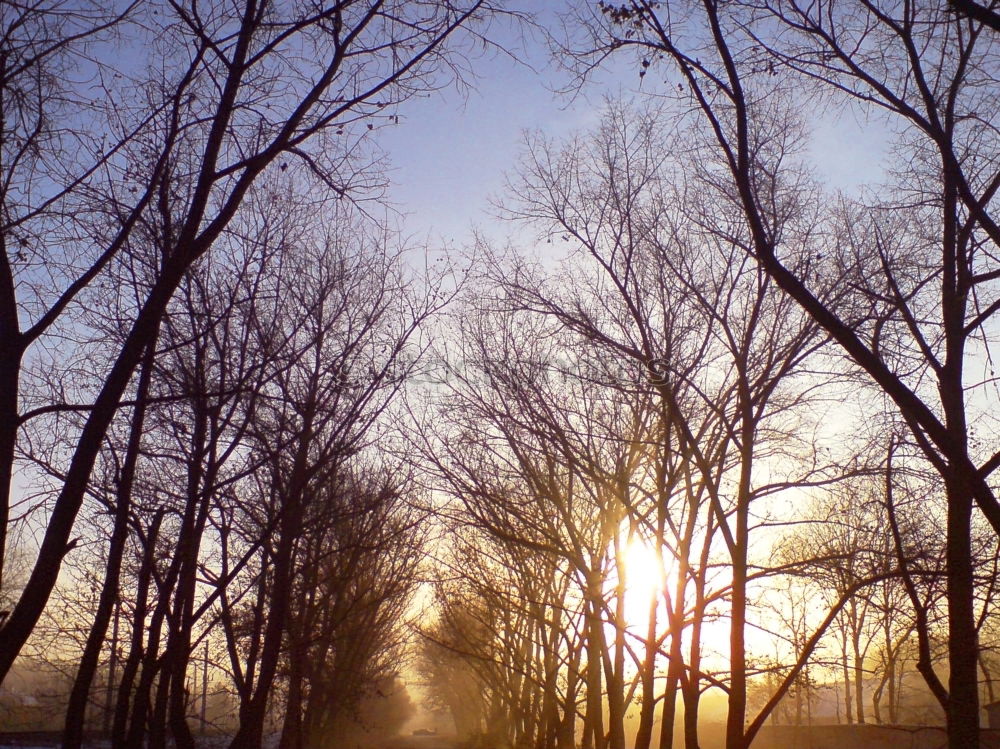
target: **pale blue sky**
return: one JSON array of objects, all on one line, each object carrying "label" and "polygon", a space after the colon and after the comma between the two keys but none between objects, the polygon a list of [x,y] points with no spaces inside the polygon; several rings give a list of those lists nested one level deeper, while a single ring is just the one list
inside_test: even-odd
[{"label": "pale blue sky", "polygon": [[[441,240],[458,248],[469,243],[474,225],[498,239],[512,232],[513,227],[495,224],[488,199],[503,193],[505,175],[515,167],[525,130],[538,130],[550,137],[566,137],[597,122],[603,97],[608,94],[640,100],[639,78],[622,55],[618,69],[602,73],[598,81],[574,99],[553,92],[566,82],[550,60],[548,51],[541,37],[520,39],[513,33],[502,31],[492,34],[510,46],[512,53],[529,64],[519,64],[506,55],[494,54],[475,61],[478,78],[465,94],[450,89],[407,102],[400,109],[400,124],[379,131],[379,142],[391,161],[389,198],[405,216],[404,233],[435,245]],[[812,139],[808,148],[809,158],[831,188],[851,191],[859,185],[879,181],[888,136],[880,125],[860,123],[849,109],[827,111],[812,124]]]}]

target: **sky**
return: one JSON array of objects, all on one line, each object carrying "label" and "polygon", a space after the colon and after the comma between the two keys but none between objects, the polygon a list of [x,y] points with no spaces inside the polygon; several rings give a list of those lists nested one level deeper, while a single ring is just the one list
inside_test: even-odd
[{"label": "sky", "polygon": [[476,77],[464,91],[451,88],[408,102],[401,108],[400,125],[382,130],[379,142],[390,158],[391,199],[406,216],[405,229],[419,238],[461,243],[469,239],[473,225],[482,228],[492,222],[489,199],[501,195],[505,176],[515,165],[525,131],[539,130],[550,136],[565,136],[597,120],[595,103],[580,97],[575,101],[552,90],[563,82],[552,64],[543,39],[507,28],[495,30],[493,34],[506,52],[487,53],[473,62]]},{"label": "sky", "polygon": [[[506,176],[515,168],[526,131],[538,131],[550,138],[564,138],[598,123],[602,101],[608,96],[639,100],[649,93],[639,87],[640,79],[621,56],[618,66],[601,72],[593,83],[574,96],[558,93],[568,79],[558,70],[541,35],[521,35],[510,29],[495,29],[491,35],[511,54],[493,53],[472,61],[477,75],[465,92],[450,88],[405,103],[400,109],[400,123],[381,130],[379,141],[390,161],[390,200],[404,216],[403,233],[434,246],[444,244],[461,248],[471,242],[474,227],[497,240],[515,233],[512,227],[496,222],[490,200],[503,196]],[[849,108],[825,112],[814,118],[808,156],[830,188],[850,192],[862,184],[880,181],[889,136],[879,124],[861,122]],[[546,10],[539,15],[540,22],[550,24],[555,20],[554,3],[544,3]],[[544,5],[526,1],[525,7]]]}]

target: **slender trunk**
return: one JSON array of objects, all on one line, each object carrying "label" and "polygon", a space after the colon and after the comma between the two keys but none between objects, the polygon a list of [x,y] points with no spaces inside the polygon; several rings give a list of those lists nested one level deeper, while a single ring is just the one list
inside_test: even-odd
[{"label": "slender trunk", "polygon": [[[195,749],[195,741],[187,720],[187,669],[190,658],[193,623],[193,610],[198,568],[198,553],[204,532],[214,479],[214,463],[209,445],[209,427],[208,406],[203,397],[204,386],[199,384],[202,393],[196,393],[192,400],[194,414],[190,455],[188,459],[187,505],[178,544],[178,555],[180,566],[174,598],[174,611],[164,659],[166,668],[171,672],[171,691],[169,697],[169,718],[170,728],[178,749]],[[197,377],[202,371],[203,352],[199,349],[195,356],[195,371]]]},{"label": "slender trunk", "polygon": [[800,677],[797,681],[794,688],[795,702],[794,725],[798,727],[802,726],[803,700],[803,684]]},{"label": "slender trunk", "polygon": [[991,669],[981,651],[979,658],[979,667],[982,672],[986,691],[986,704],[996,701],[996,698]]},{"label": "slender trunk", "polygon": [[844,691],[846,722],[849,724],[853,723],[852,694],[848,652],[848,639],[846,625],[841,628],[841,663],[844,686]]},{"label": "slender trunk", "polygon": [[896,674],[896,663],[897,653],[893,651],[888,670],[887,695],[887,705],[889,716],[889,723],[893,725],[897,724],[897,717]]},{"label": "slender trunk", "polygon": [[202,666],[201,683],[200,733],[203,737],[206,733],[207,729],[207,705],[208,689],[207,685],[208,681],[209,643],[206,637]]},{"label": "slender trunk", "polygon": [[811,679],[809,675],[809,670],[807,665],[803,670],[805,690],[806,721],[808,726],[812,726],[812,700],[813,696]]},{"label": "slender trunk", "polygon": [[727,717],[726,745],[727,749],[744,749],[744,728],[746,712],[746,673],[745,640],[746,588],[747,581],[746,560],[746,548],[742,543],[738,543],[733,555],[733,570],[730,643],[730,688]]},{"label": "slender trunk", "polygon": [[599,570],[590,570],[587,576],[588,599],[586,603],[588,624],[587,631],[587,695],[584,733],[589,733],[592,738],[591,746],[595,749],[605,749],[606,744],[603,727],[603,709],[604,705],[603,694],[602,660],[606,653],[603,633],[601,577]]},{"label": "slender trunk", "polygon": [[[663,551],[665,543],[666,518],[668,510],[666,486],[667,458],[664,451],[657,463],[656,482],[658,499],[655,544],[656,557],[662,579],[661,586],[651,597],[647,614],[647,627],[645,643],[645,657],[642,666],[642,704],[635,742],[635,749],[650,749],[655,716],[656,697],[655,690],[656,663],[658,650],[657,636],[658,622],[658,610],[661,600],[670,605],[668,591],[669,582],[665,574],[666,568]],[[681,560],[686,558],[689,545],[686,535],[680,546],[678,568],[684,564]],[[678,579],[686,580],[686,569],[683,576],[678,571]],[[669,721],[669,729],[673,731],[673,715]],[[673,698],[676,702],[676,680],[673,689]],[[683,601],[683,587],[678,593]],[[667,707],[665,700],[662,710],[665,714]],[[675,646],[672,637],[671,650]],[[672,611],[667,611],[669,618]]]},{"label": "slender trunk", "polygon": [[[261,549],[261,570],[258,576],[256,598],[253,608],[253,616],[250,631],[250,642],[247,648],[246,665],[240,697],[239,709],[238,713],[240,726],[249,720],[259,662],[262,633],[264,626],[264,609],[266,604],[269,587],[268,571],[271,567],[271,556],[265,544]],[[230,643],[234,653],[238,644]]]},{"label": "slender trunk", "polygon": [[709,523],[701,552],[698,571],[694,578],[694,589],[695,603],[693,609],[689,663],[690,667],[688,678],[683,682],[685,749],[699,749],[698,728],[700,701],[701,636],[705,613],[706,576],[712,546],[711,539],[713,531]]},{"label": "slender trunk", "polygon": [[96,672],[114,607],[119,597],[120,571],[128,536],[128,525],[132,502],[132,492],[144,426],[146,403],[151,377],[156,340],[154,335],[148,344],[140,371],[135,406],[116,496],[114,525],[110,541],[105,575],[93,624],[88,636],[67,705],[63,736],[63,749],[78,749],[82,746],[85,712],[91,685]]},{"label": "slender trunk", "polygon": [[651,741],[656,701],[655,688],[655,677],[657,646],[657,613],[660,597],[658,592],[652,596],[648,607],[644,657],[641,666],[641,703],[639,720],[634,745],[635,749],[649,749]]},{"label": "slender trunk", "polygon": [[613,542],[618,576],[615,592],[614,636],[613,663],[606,678],[608,695],[608,749],[625,749],[625,716],[624,683],[626,620],[625,602],[626,592],[626,574],[624,556],[621,546],[620,533],[615,533]]},{"label": "slender trunk", "polygon": [[284,526],[274,558],[274,583],[271,590],[271,599],[262,642],[258,676],[254,692],[241,715],[241,724],[230,745],[231,749],[260,749],[263,737],[263,729],[269,696],[277,670],[287,611],[287,589],[291,579],[291,547],[295,540],[290,525],[298,519],[289,517],[291,513],[286,510]]},{"label": "slender trunk", "polygon": [[700,673],[701,653],[700,648],[701,618],[704,612],[703,600],[696,605],[695,618],[691,628],[691,648],[689,658],[690,669],[687,677],[682,683],[682,693],[684,709],[684,727],[685,749],[700,749],[698,724],[700,708]]},{"label": "slender trunk", "polygon": [[[883,677],[883,684],[878,691],[878,701],[882,703],[884,695],[888,716],[888,724],[895,724],[895,714],[894,703],[895,695],[896,663],[898,648],[893,641],[891,627],[892,621],[890,612],[882,610],[882,632],[886,650],[886,662]],[[877,717],[877,722],[882,723],[881,716]]]},{"label": "slender trunk", "polygon": [[880,725],[883,723],[881,713],[881,707],[880,705],[883,692],[886,684],[887,674],[883,674],[882,678],[876,686],[872,693],[872,713],[875,724]]},{"label": "slender trunk", "polygon": [[157,697],[163,693],[164,680],[163,675],[163,661],[159,656],[159,647],[170,595],[175,579],[177,565],[172,565],[163,586],[159,591],[159,600],[153,614],[148,633],[146,651],[142,660],[142,669],[134,697],[131,721],[126,741],[126,746],[140,746],[148,722],[150,734],[164,727],[156,724],[158,719],[165,721],[165,700],[163,716],[159,718],[155,709],[150,718],[150,707],[154,684],[159,676],[160,688],[157,693]]},{"label": "slender trunk", "polygon": [[672,749],[676,716],[677,696],[683,671],[683,661],[682,642],[675,617],[672,617],[671,630],[671,641],[667,677],[662,697],[659,749]]},{"label": "slender trunk", "polygon": [[278,749],[303,749],[306,734],[303,718],[304,701],[303,686],[311,665],[326,663],[325,654],[312,654],[306,633],[321,630],[313,627],[314,622],[308,613],[315,610],[316,601],[310,599],[318,588],[318,561],[313,559],[304,563],[305,569],[300,580],[295,605],[297,616],[290,614],[286,630],[288,659],[288,682],[283,724]]},{"label": "slender trunk", "polygon": [[854,667],[855,703],[857,715],[857,722],[864,725],[866,721],[864,710],[863,683],[864,673],[863,657],[860,646],[860,624],[856,618],[852,622],[852,643]]},{"label": "slender trunk", "polygon": [[151,523],[139,575],[136,604],[129,653],[123,667],[121,681],[119,685],[111,734],[112,749],[123,749],[126,745],[126,731],[133,683],[143,657],[142,645],[145,633],[145,621],[148,597],[155,560],[155,549],[164,512],[160,511],[155,514]]},{"label": "slender trunk", "polygon": [[728,703],[726,738],[726,749],[745,749],[745,739],[744,734],[747,708],[746,649],[745,635],[747,598],[747,571],[749,536],[749,514],[751,495],[751,479],[754,433],[752,412],[749,408],[750,398],[748,393],[741,392],[742,425],[741,432],[741,467],[739,485],[737,493],[736,525],[731,552],[732,573],[730,651],[730,689]]},{"label": "slender trunk", "polygon": [[111,731],[111,725],[113,714],[115,680],[117,676],[117,671],[119,655],[119,646],[121,611],[121,602],[117,601],[115,605],[111,638],[108,677],[105,692],[105,706],[102,724],[102,731],[105,736],[109,736]]}]

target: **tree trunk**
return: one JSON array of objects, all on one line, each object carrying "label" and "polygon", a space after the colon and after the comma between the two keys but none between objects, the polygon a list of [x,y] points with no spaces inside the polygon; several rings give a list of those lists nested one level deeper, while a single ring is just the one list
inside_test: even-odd
[{"label": "tree trunk", "polygon": [[145,619],[149,592],[155,561],[155,549],[163,514],[162,510],[155,514],[148,533],[146,546],[139,575],[136,606],[129,652],[122,670],[121,681],[119,685],[111,734],[112,749],[126,749],[126,733],[133,682],[143,658],[142,646],[145,632]]},{"label": "tree trunk", "polygon": [[615,533],[613,543],[618,576],[615,592],[615,608],[613,662],[606,679],[608,696],[608,749],[625,749],[625,717],[626,707],[624,699],[625,638],[626,614],[625,606],[627,571],[622,572],[625,568],[624,554],[621,545],[620,533]]},{"label": "tree trunk", "polygon": [[274,580],[270,595],[270,604],[261,647],[260,668],[255,691],[241,714],[241,724],[230,745],[230,749],[260,749],[263,737],[263,728],[270,692],[277,670],[288,611],[292,573],[292,550],[301,528],[301,501],[296,496],[283,509],[280,526],[280,537],[274,557]]},{"label": "tree trunk", "polygon": [[[0,338],[3,342],[0,349],[0,597],[0,603],[7,604],[4,600],[8,592],[7,547],[7,534],[10,517],[10,496],[15,456],[16,440],[19,427],[18,397],[21,360],[22,353],[20,345],[14,345],[17,338],[17,311],[13,310],[10,321],[7,314],[0,314]],[[5,243],[0,235],[0,249],[4,254],[0,262],[5,284],[11,282],[9,276],[10,270],[6,260]]]},{"label": "tree trunk", "polygon": [[116,497],[115,518],[109,548],[105,575],[94,621],[87,639],[67,705],[63,738],[63,749],[79,749],[82,744],[85,712],[89,694],[114,607],[119,595],[120,570],[128,536],[128,525],[131,508],[132,491],[145,419],[146,404],[156,343],[155,334],[150,341],[140,370],[135,407]]},{"label": "tree trunk", "polygon": [[0,680],[5,678],[44,610],[58,579],[63,559],[73,546],[70,536],[90,480],[91,473],[108,428],[118,409],[118,405],[149,341],[153,338],[168,302],[180,280],[188,261],[184,260],[173,263],[165,269],[150,292],[95,400],[80,435],[61,489],[52,508],[35,564],[23,593],[0,629]]},{"label": "tree trunk", "polygon": [[285,708],[285,714],[278,749],[303,749],[303,736],[302,713],[303,705],[302,682],[302,675],[295,658],[292,658],[289,665],[288,684],[288,691]]},{"label": "tree trunk", "polygon": [[747,570],[749,539],[749,513],[751,497],[751,476],[753,458],[754,418],[750,405],[751,401],[746,384],[745,376],[741,371],[741,384],[740,407],[741,414],[740,451],[741,470],[737,495],[736,526],[730,551],[732,566],[730,650],[730,689],[728,703],[726,738],[726,749],[745,749],[746,699],[747,695],[745,630],[746,626],[747,591]]},{"label": "tree trunk", "polygon": [[979,745],[979,706],[977,661],[978,653],[975,621],[971,537],[972,501],[957,481],[951,480],[948,487],[947,572],[948,629],[949,635],[948,649],[950,670],[947,721],[950,749],[963,749]]},{"label": "tree trunk", "polygon": [[649,749],[651,743],[656,701],[655,688],[655,674],[657,650],[657,611],[660,599],[659,591],[651,597],[647,613],[647,626],[645,642],[645,651],[643,661],[640,666],[641,672],[641,703],[639,720],[634,745],[635,749]]},{"label": "tree trunk", "polygon": [[605,749],[606,744],[603,727],[603,713],[604,705],[603,694],[602,660],[605,654],[605,647],[603,633],[603,620],[600,614],[602,603],[601,578],[599,571],[589,570],[587,576],[587,599],[586,603],[588,624],[587,631],[587,694],[584,729],[585,736],[590,735],[593,749]]},{"label": "tree trunk", "polygon": [[[169,697],[169,720],[171,731],[178,749],[195,749],[195,741],[187,720],[187,669],[191,653],[193,606],[197,582],[198,556],[211,497],[211,487],[214,482],[214,462],[210,460],[208,407],[201,392],[193,394],[192,405],[194,415],[188,469],[185,513],[178,543],[177,555],[180,563],[174,597],[170,631],[164,656],[164,668],[171,672],[171,691]],[[201,379],[203,353],[198,350],[195,361],[195,377]]]},{"label": "tree trunk", "polygon": [[852,641],[854,668],[855,704],[857,715],[857,722],[864,725],[866,721],[864,710],[864,698],[863,694],[864,688],[863,682],[864,674],[863,658],[860,647],[860,624],[855,617],[852,617]]},{"label": "tree trunk", "polygon": [[159,663],[157,686],[151,717],[148,724],[148,749],[167,749],[167,729],[168,707],[171,683],[171,672],[164,667],[161,659]]},{"label": "tree trunk", "polygon": [[847,725],[853,723],[852,694],[848,653],[847,629],[845,625],[841,630],[842,640],[841,662],[844,685],[845,711]]}]

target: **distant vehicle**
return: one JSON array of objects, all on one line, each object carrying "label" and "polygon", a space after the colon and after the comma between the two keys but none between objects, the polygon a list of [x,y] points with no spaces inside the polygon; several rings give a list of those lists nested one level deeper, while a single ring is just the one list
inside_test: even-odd
[{"label": "distant vehicle", "polygon": [[412,736],[437,736],[437,729],[417,729],[412,732]]}]

